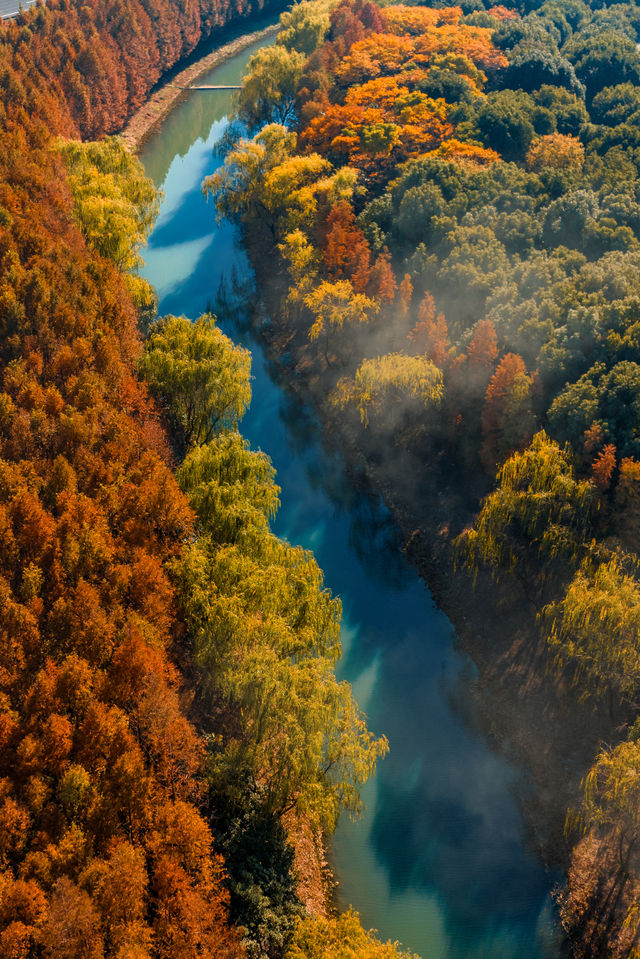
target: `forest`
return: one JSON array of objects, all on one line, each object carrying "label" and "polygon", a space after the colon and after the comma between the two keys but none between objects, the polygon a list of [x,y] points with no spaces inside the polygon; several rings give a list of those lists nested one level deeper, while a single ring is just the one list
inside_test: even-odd
[{"label": "forest", "polygon": [[242,223],[249,249],[278,251],[280,270],[270,295],[279,305],[267,337],[314,398],[323,418],[360,452],[387,494],[409,505],[412,523],[424,523],[430,500],[413,476],[429,490],[456,482],[448,545],[452,575],[462,567],[481,578],[490,575],[506,597],[513,582],[526,598],[530,621],[546,650],[543,679],[607,720],[608,732],[584,773],[581,795],[567,812],[568,884],[559,897],[562,922],[575,956],[636,957],[640,952],[639,702],[640,680],[640,369],[638,313],[640,305],[640,9],[632,3],[587,3],[577,0],[489,4],[468,0],[455,7],[374,3],[365,0],[306,0],[282,15],[277,45],[254,55],[238,101],[240,135],[221,168],[204,182],[220,213]]},{"label": "forest", "polygon": [[118,128],[161,73],[228,17],[252,12],[210,4],[53,2],[0,27],[0,695],[0,954],[7,959],[177,959],[240,957],[399,956],[401,951],[364,931],[356,914],[308,918],[298,897],[291,832],[331,830],[341,812],[358,814],[361,787],[388,745],[371,734],[347,684],[336,679],[341,603],[330,594],[312,554],[275,538],[268,525],[280,501],[273,468],[265,456],[250,449],[237,428],[250,399],[250,355],[223,335],[210,314],[196,320],[155,316],[155,293],[138,274],[139,250],[158,211],[158,198],[141,165],[115,137],[88,140]]},{"label": "forest", "polygon": [[[0,26],[0,930],[0,953],[8,959],[185,959],[208,956],[304,959],[408,955],[363,929],[355,912],[308,916],[298,896],[293,832],[330,833],[341,814],[358,814],[361,788],[387,750],[386,739],[373,737],[347,683],[336,680],[341,610],[310,553],[278,539],[269,528],[280,496],[269,458],[250,449],[239,428],[250,399],[250,356],[221,333],[213,317],[156,316],[154,292],[137,273],[140,247],[157,215],[158,198],[138,163],[113,136],[163,75],[232,18],[249,18],[261,5],[169,0],[51,0]],[[221,214],[243,223],[248,246],[278,254],[277,311],[269,334],[329,422],[383,475],[388,452],[404,469],[390,479],[421,520],[430,488],[457,479],[447,544],[450,566],[509,591],[516,582],[547,655],[544,680],[607,719],[607,732],[566,815],[567,883],[559,895],[560,917],[574,956],[634,958],[640,953],[640,639],[640,325],[640,7],[561,0],[409,6],[363,0],[304,0],[282,15],[278,41],[254,55],[238,101],[239,136],[220,171],[204,181]]]}]

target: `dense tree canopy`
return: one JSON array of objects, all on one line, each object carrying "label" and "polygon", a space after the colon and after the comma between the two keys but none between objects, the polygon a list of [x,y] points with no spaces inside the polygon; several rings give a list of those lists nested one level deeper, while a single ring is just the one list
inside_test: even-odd
[{"label": "dense tree canopy", "polygon": [[177,476],[194,510],[199,538],[172,563],[172,571],[183,609],[204,708],[211,712],[223,706],[242,720],[229,725],[209,757],[209,774],[215,790],[224,793],[241,770],[259,785],[267,812],[280,815],[294,806],[332,828],[342,808],[359,810],[359,787],[374,770],[376,758],[386,751],[386,740],[372,737],[346,683],[337,682],[333,669],[339,654],[340,605],[323,587],[321,574],[311,554],[280,541],[269,530],[268,521],[279,504],[272,466],[264,456],[250,451],[235,429],[248,401],[249,357],[217,329],[211,316],[194,322],[167,317],[151,330],[141,369],[167,408],[189,451]]},{"label": "dense tree canopy", "polygon": [[[274,341],[287,343],[288,361],[309,384],[324,413],[366,460],[374,476],[386,450],[402,447],[404,471],[429,478],[445,500],[450,486],[480,509],[458,541],[458,557],[476,571],[486,565],[508,595],[509,576],[517,576],[548,652],[549,674],[630,723],[637,714],[637,554],[640,538],[640,416],[638,372],[640,281],[640,18],[636,5],[531,0],[497,7],[475,0],[455,8],[343,1],[331,8],[318,1],[299,4],[284,22],[283,47],[305,55],[285,130],[268,127],[230,153],[223,172],[207,181],[221,212],[239,217],[251,239],[267,221],[285,285],[281,315],[272,320]],[[592,937],[580,955],[633,957],[640,895],[640,861],[631,855],[632,878],[613,889],[610,870],[623,816],[613,788],[601,801],[612,811],[608,820],[591,817],[571,870],[563,920],[575,943],[586,928]],[[596,846],[604,852],[590,874],[588,855]],[[396,490],[388,466],[383,481],[392,501]],[[270,110],[277,109],[278,93],[266,85]],[[630,746],[624,760],[637,773],[637,757]]]},{"label": "dense tree canopy", "polygon": [[[26,123],[18,132],[1,127],[2,267],[0,425],[0,659],[2,754],[0,814],[0,950],[7,956],[87,956],[194,957],[210,952],[229,957],[241,955],[240,935],[229,927],[223,865],[201,807],[204,743],[183,709],[181,676],[171,658],[179,608],[163,563],[179,555],[184,539],[192,536],[194,516],[170,469],[168,446],[151,399],[135,375],[139,347],[135,312],[119,267],[127,266],[155,204],[151,187],[112,142],[94,149],[70,145],[67,156],[79,178],[66,188],[64,163],[37,127]],[[98,168],[107,206],[119,204],[136,225],[128,242],[103,245],[100,231],[85,240],[76,225],[79,206],[93,202],[81,179]],[[104,222],[118,221],[111,207]]]},{"label": "dense tree canopy", "polygon": [[[220,24],[253,6],[157,0],[75,4],[50,0],[2,26],[0,53],[0,722],[0,951],[8,956],[182,957],[239,955],[243,947],[228,918],[244,927],[246,951],[274,956],[398,955],[363,931],[355,916],[300,921],[280,816],[293,808],[330,827],[342,809],[358,811],[360,787],[387,746],[370,735],[348,687],[336,680],[339,609],[311,555],[278,540],[268,529],[279,495],[268,459],[250,449],[236,430],[250,397],[248,356],[224,338],[211,317],[159,319],[140,358],[135,307],[153,308],[153,297],[134,272],[157,202],[139,167],[117,143],[52,142],[51,135],[98,136],[118,129],[164,72]],[[256,243],[268,236],[285,285],[281,320],[292,355],[336,416],[367,425],[367,446],[392,440],[424,466],[496,482],[459,547],[470,566],[488,565],[499,579],[515,572],[535,606],[557,670],[630,722],[637,716],[637,549],[640,542],[640,177],[640,17],[634,4],[536,3],[492,7],[478,0],[452,8],[309,0],[285,13],[280,41],[253,58],[239,100],[239,116],[250,126],[269,125],[231,149],[223,169],[205,182],[223,214],[240,217]],[[582,840],[601,849],[593,884],[578,847],[562,912],[567,929],[588,928],[594,953],[629,959],[638,940],[637,736],[634,726],[628,740],[601,752],[585,782]],[[175,479],[164,423],[182,460]]]},{"label": "dense tree canopy", "polygon": [[[272,467],[264,455],[252,452],[235,428],[250,398],[248,353],[224,338],[209,315],[195,322],[170,316],[155,322],[143,353],[136,323],[153,311],[154,296],[137,274],[139,251],[158,209],[157,195],[138,162],[112,137],[98,143],[58,140],[58,134],[92,135],[118,128],[161,74],[233,11],[207,3],[68,4],[54,0],[2,25],[0,77],[0,817],[0,954],[18,959],[194,959],[198,957],[283,956],[300,913],[292,855],[280,817],[292,805],[331,827],[342,809],[358,811],[360,786],[387,745],[370,734],[347,685],[335,679],[340,606],[325,589],[313,556],[279,541],[268,528],[279,498]],[[304,187],[319,168],[294,162],[272,180]],[[348,177],[326,182],[326,192],[349,193]],[[176,477],[173,466],[177,454],[187,454]]]},{"label": "dense tree canopy", "polygon": [[199,43],[232,19],[249,15],[262,8],[262,3],[231,3],[226,0],[192,0],[178,5],[166,0],[91,0],[80,5],[61,0],[37,4],[15,20],[4,20],[2,24],[3,41],[0,47],[0,67],[2,78],[0,96],[9,116],[20,121],[23,110],[40,119],[53,133],[94,138],[120,130],[133,112],[142,105],[149,92],[161,77],[177,62],[188,55]]}]

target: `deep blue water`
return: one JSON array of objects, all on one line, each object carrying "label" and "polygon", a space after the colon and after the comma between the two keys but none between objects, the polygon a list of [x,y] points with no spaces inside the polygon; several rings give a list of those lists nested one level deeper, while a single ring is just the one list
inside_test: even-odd
[{"label": "deep blue water", "polygon": [[[341,906],[353,904],[366,924],[429,959],[552,959],[560,954],[554,939],[550,890],[553,882],[527,844],[525,828],[514,796],[517,772],[485,742],[475,723],[468,684],[474,673],[472,663],[455,649],[453,629],[444,614],[436,608],[425,585],[403,560],[389,515],[382,504],[354,488],[346,478],[340,458],[324,449],[312,414],[292,402],[278,384],[247,330],[251,300],[256,301],[250,270],[235,229],[228,224],[216,225],[214,207],[201,195],[200,182],[220,161],[213,149],[225,131],[232,93],[195,91],[178,106],[140,153],[148,173],[165,192],[161,215],[147,245],[145,275],[158,289],[161,311],[195,317],[215,304],[222,283],[233,309],[221,310],[221,327],[253,350],[253,401],[241,427],[252,446],[268,452],[277,470],[283,504],[273,526],[277,534],[314,551],[328,585],[342,600],[344,612],[341,675],[350,681],[374,731],[387,734],[391,749],[364,791],[368,812],[359,822],[341,821],[331,849]],[[209,83],[238,83],[250,50],[209,74]]]}]

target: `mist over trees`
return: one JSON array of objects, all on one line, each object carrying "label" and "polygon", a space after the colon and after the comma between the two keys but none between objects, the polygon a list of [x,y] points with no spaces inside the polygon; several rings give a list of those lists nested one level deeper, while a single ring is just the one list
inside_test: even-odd
[{"label": "mist over trees", "polygon": [[[61,139],[65,135],[97,136],[119,127],[162,73],[235,10],[203,4],[72,4],[53,0],[0,27],[0,757],[0,954],[13,959],[178,959],[284,956],[306,922],[284,816],[303,817],[308,830],[332,829],[341,811],[358,812],[361,786],[386,750],[386,739],[372,736],[347,684],[336,679],[341,604],[328,593],[312,555],[276,539],[269,527],[279,496],[270,461],[249,449],[237,427],[250,399],[249,355],[222,335],[212,318],[155,317],[155,293],[137,273],[141,248],[158,211],[158,196],[139,163],[114,137],[95,142]],[[367,935],[350,913],[348,936],[366,942],[372,954],[397,955],[396,950]],[[140,327],[150,333],[143,350]]]},{"label": "mist over trees", "polygon": [[[12,959],[188,959],[203,955],[289,957],[402,955],[363,931],[356,914],[310,919],[299,903],[285,817],[301,815],[312,829],[332,829],[341,811],[358,813],[361,787],[387,746],[371,735],[347,685],[335,679],[340,610],[312,556],[277,539],[268,527],[280,500],[271,463],[249,448],[238,429],[250,396],[248,355],[223,336],[212,318],[155,317],[153,291],[136,275],[140,248],[158,207],[139,166],[116,141],[82,142],[118,130],[164,72],[231,17],[251,14],[253,6],[137,0],[103,4],[49,0],[1,27],[0,94],[0,952]],[[640,862],[638,800],[640,457],[640,15],[635,4],[592,5],[576,0],[494,5],[468,0],[457,7],[379,5],[366,0],[303,0],[284,15],[277,44],[253,57],[237,106],[247,130],[206,185],[221,212],[244,223],[249,241],[272,252],[285,288],[277,321],[299,369],[326,399],[325,410],[380,458],[390,450],[420,471],[457,478],[476,515],[455,544],[456,562],[523,586],[548,650],[549,677],[611,716],[612,739],[594,756],[581,799],[566,820],[574,847],[560,913],[575,955],[631,959],[640,949]],[[143,350],[137,324],[150,327]]]},{"label": "mist over trees", "polygon": [[[491,571],[499,583],[518,576],[548,647],[549,681],[568,682],[580,698],[609,713],[617,732],[585,780],[583,808],[573,816],[575,848],[561,914],[576,955],[632,957],[640,946],[640,865],[631,781],[639,772],[634,722],[640,708],[638,662],[638,503],[640,495],[640,396],[638,317],[640,298],[640,13],[634,4],[538,3],[495,5],[469,0],[456,7],[309,0],[297,5],[274,47],[259,113],[241,105],[240,113],[252,128],[234,146],[221,170],[205,182],[221,211],[243,222],[250,247],[277,246],[285,292],[271,336],[285,332],[289,348],[328,417],[348,433],[375,463],[397,451],[406,467],[455,481],[476,504],[476,517],[454,547],[456,562]],[[285,66],[296,63],[296,98]],[[279,105],[285,94],[289,108],[284,127]],[[252,76],[244,87],[257,103]]]}]

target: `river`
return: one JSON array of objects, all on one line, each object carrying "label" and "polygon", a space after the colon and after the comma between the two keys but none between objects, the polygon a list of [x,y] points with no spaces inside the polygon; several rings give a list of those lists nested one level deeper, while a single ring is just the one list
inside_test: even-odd
[{"label": "river", "polygon": [[[515,797],[517,771],[488,745],[476,725],[469,686],[474,665],[457,650],[451,622],[435,606],[424,583],[404,561],[385,506],[349,483],[339,456],[324,449],[312,414],[293,402],[279,384],[247,327],[248,303],[256,299],[251,272],[235,228],[227,223],[216,225],[213,205],[202,196],[200,182],[222,161],[213,152],[225,131],[233,94],[225,91],[193,91],[177,106],[140,152],[147,172],[164,192],[160,215],[146,249],[144,274],[157,288],[161,312],[196,316],[215,304],[222,287],[227,308],[219,310],[223,330],[253,350],[253,401],[241,429],[253,446],[269,454],[277,470],[283,504],[273,526],[277,534],[313,550],[333,592],[341,597],[344,609],[341,675],[350,681],[374,731],[387,734],[391,751],[364,792],[368,810],[360,821],[342,820],[331,845],[331,859],[338,882],[337,897],[341,906],[354,905],[365,924],[428,959],[554,959],[561,954],[555,935],[550,890],[558,877],[547,874],[531,849]],[[203,77],[202,83],[238,84],[252,48]]]}]

